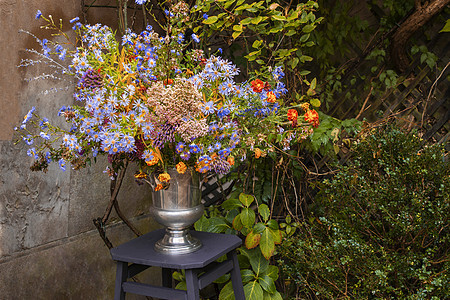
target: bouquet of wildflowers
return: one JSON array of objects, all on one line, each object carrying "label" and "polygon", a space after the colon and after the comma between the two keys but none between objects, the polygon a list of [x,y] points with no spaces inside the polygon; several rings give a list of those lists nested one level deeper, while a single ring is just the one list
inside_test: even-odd
[{"label": "bouquet of wildflowers", "polygon": [[[170,183],[170,177],[165,171],[169,168],[176,168],[181,174],[187,170],[205,173],[227,174],[236,162],[244,161],[249,156],[261,157],[274,150],[277,144],[286,150],[292,140],[306,138],[318,123],[318,114],[306,105],[299,107],[284,107],[282,98],[287,91],[282,81],[284,74],[281,67],[275,67],[266,81],[255,79],[238,83],[234,80],[240,71],[232,62],[215,55],[205,56],[204,52],[193,47],[199,40],[195,34],[185,37],[185,29],[176,25],[181,23],[189,17],[189,7],[183,2],[179,2],[166,11],[168,22],[163,36],[157,33],[149,26],[139,34],[127,31],[120,41],[116,40],[115,35],[109,27],[100,25],[82,25],[77,18],[71,20],[78,39],[74,44],[79,46],[71,50],[45,40],[38,40],[42,47],[42,52],[31,50],[42,60],[48,60],[63,73],[74,76],[78,81],[74,95],[77,105],[62,107],[59,113],[71,126],[67,130],[51,125],[48,120],[37,115],[33,106],[17,130],[21,132],[23,140],[31,146],[27,154],[35,159],[32,170],[45,170],[50,162],[57,161],[63,170],[68,162],[75,169],[84,167],[99,154],[107,155],[112,163],[125,160],[137,162],[141,170],[135,177],[144,179],[151,174],[159,177],[160,184],[155,189],[162,189]],[[56,24],[51,17],[43,17],[39,11],[36,17],[45,21],[48,29],[60,30],[61,26]],[[305,122],[299,121],[298,108],[305,111]],[[40,129],[38,134],[27,127],[30,121]],[[69,66],[65,67],[62,62],[65,58],[70,60]],[[34,64],[33,60],[26,60],[22,65]]]}]

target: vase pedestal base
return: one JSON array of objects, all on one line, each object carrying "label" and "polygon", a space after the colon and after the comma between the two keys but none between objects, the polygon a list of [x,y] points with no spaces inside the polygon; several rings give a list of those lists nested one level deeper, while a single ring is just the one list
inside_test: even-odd
[{"label": "vase pedestal base", "polygon": [[191,236],[188,229],[177,230],[166,228],[165,234],[163,238],[155,243],[155,250],[160,253],[172,255],[183,254],[191,253],[201,248],[202,244],[198,239]]}]

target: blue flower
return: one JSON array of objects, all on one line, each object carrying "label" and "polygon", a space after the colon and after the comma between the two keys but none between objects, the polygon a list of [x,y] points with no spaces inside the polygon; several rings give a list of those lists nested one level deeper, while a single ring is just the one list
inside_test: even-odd
[{"label": "blue flower", "polygon": [[183,142],[179,142],[176,147],[176,151],[179,153],[183,152],[184,148],[185,148],[185,144]]},{"label": "blue flower", "polygon": [[221,55],[223,51],[222,48],[218,48],[218,51]]},{"label": "blue flower", "polygon": [[22,120],[22,124],[26,124],[31,118],[34,111],[35,111],[35,107],[32,107],[25,116],[23,122]]},{"label": "blue flower", "polygon": [[37,19],[41,18],[42,14],[43,13],[39,10],[38,10],[35,16],[35,19]]},{"label": "blue flower", "polygon": [[47,133],[43,132],[40,132],[40,135],[43,139],[48,140],[50,139],[50,137]]},{"label": "blue flower", "polygon": [[136,4],[141,5],[145,3],[147,1],[145,0],[136,0],[136,2],[135,0]]},{"label": "blue flower", "polygon": [[214,113],[215,109],[215,106],[213,101],[209,101],[209,102],[204,103],[202,107],[201,108],[202,112],[206,115],[208,115]]},{"label": "blue flower", "polygon": [[198,37],[194,32],[191,36],[194,41],[194,42],[199,43],[200,41]]},{"label": "blue flower", "polygon": [[208,19],[208,15],[205,13],[204,12],[203,17],[206,21]]},{"label": "blue flower", "polygon": [[27,145],[32,145],[34,141],[32,136],[30,135],[26,135],[28,136],[24,136],[23,139]]},{"label": "blue flower", "polygon": [[27,155],[36,159],[38,159],[38,156],[36,152],[36,150],[34,147],[27,150]]},{"label": "blue flower", "polygon": [[76,17],[70,20],[70,22],[71,24],[75,22],[79,21],[79,17]]},{"label": "blue flower", "polygon": [[64,159],[62,158],[58,161],[60,169],[64,171],[66,170],[66,163]]}]

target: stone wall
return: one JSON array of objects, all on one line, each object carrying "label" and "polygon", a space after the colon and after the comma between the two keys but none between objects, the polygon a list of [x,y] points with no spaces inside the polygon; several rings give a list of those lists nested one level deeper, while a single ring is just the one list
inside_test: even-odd
[{"label": "stone wall", "polygon": [[[20,28],[38,34],[40,38],[52,38],[49,33],[39,28],[42,23],[34,18],[38,8],[45,15],[51,14],[55,20],[64,19],[68,33],[71,25],[67,21],[76,16],[81,16],[81,0],[1,0],[0,5],[0,45],[1,49],[0,64],[0,249],[0,299],[112,299],[114,287],[115,266],[106,247],[94,227],[92,219],[103,215],[109,199],[109,179],[103,172],[107,162],[103,159],[91,167],[80,171],[73,171],[68,167],[64,172],[53,164],[46,173],[30,172],[29,167],[33,160],[25,154],[28,148],[24,143],[15,145],[14,127],[20,125],[22,118],[31,107],[35,106],[39,114],[62,124],[57,114],[61,105],[71,105],[74,82],[42,80],[26,81],[48,71],[44,65],[25,68],[16,67],[28,54],[25,49],[40,48],[33,37],[18,32]],[[122,210],[137,226],[141,232],[147,232],[158,227],[147,214],[150,200],[147,187],[135,185],[132,175],[133,171],[129,169],[126,181],[118,197]],[[110,224],[107,228],[107,233],[113,244],[117,245],[133,238],[132,232],[112,214]],[[116,18],[114,9],[101,11],[97,16],[92,8],[86,16],[100,23],[99,16],[109,25],[114,25]],[[145,276],[147,281],[159,282],[158,270],[150,270]],[[60,92],[45,92],[55,90]]]}]

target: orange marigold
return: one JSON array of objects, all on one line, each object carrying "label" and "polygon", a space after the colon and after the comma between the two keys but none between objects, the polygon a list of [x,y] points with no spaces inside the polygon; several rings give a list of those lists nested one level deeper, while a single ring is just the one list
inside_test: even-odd
[{"label": "orange marigold", "polygon": [[310,123],[315,127],[317,127],[319,124],[319,116],[317,111],[313,109],[308,111],[304,114],[305,121]]},{"label": "orange marigold", "polygon": [[300,106],[305,112],[309,110],[310,108],[310,103],[304,102],[306,103],[302,103]]},{"label": "orange marigold", "polygon": [[275,103],[276,101],[276,97],[274,93],[272,92],[274,91],[271,91],[266,94],[267,96],[267,102],[271,103]]},{"label": "orange marigold", "polygon": [[171,179],[169,174],[167,173],[161,173],[160,175],[159,173],[158,180],[161,182],[169,182],[170,180]]},{"label": "orange marigold", "polygon": [[152,166],[156,164],[158,161],[158,159],[155,154],[152,159],[148,161],[146,161],[146,162],[148,166]]},{"label": "orange marigold", "polygon": [[259,158],[261,156],[262,152],[259,148],[257,148],[254,150],[255,154],[255,158]]},{"label": "orange marigold", "polygon": [[233,156],[229,156],[227,157],[227,161],[232,167],[235,163],[235,160]]},{"label": "orange marigold", "polygon": [[183,162],[179,162],[176,166],[177,172],[181,174],[184,174],[186,172],[187,168],[187,167]]},{"label": "orange marigold", "polygon": [[293,109],[289,109],[287,113],[288,120],[294,122],[298,121],[297,120],[298,114],[297,110]]},{"label": "orange marigold", "polygon": [[161,184],[157,184],[154,190],[157,191],[161,190],[162,188],[163,190],[163,185]]},{"label": "orange marigold", "polygon": [[264,82],[259,79],[258,79],[251,81],[251,86],[254,92],[259,93],[262,91],[265,85]]}]

